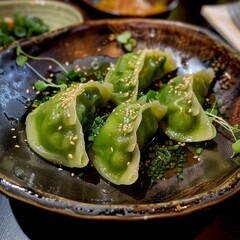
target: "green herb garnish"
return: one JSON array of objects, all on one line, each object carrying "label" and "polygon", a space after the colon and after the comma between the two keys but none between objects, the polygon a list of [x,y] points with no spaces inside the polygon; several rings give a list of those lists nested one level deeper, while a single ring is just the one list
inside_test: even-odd
[{"label": "green herb garnish", "polygon": [[116,36],[116,40],[120,43],[124,45],[122,46],[129,52],[133,51],[133,49],[137,46],[137,42],[132,36],[132,35],[130,31],[126,31],[121,34],[119,34]]},{"label": "green herb garnish", "polygon": [[154,145],[149,147],[145,153],[144,159],[146,159],[147,160],[141,162],[141,171],[150,178],[152,184],[158,180],[164,178],[167,171],[171,170],[176,169],[177,173],[177,178],[180,180],[184,179],[183,178],[183,165],[186,161],[187,159],[187,155],[185,147],[184,149],[184,144],[181,144],[171,140],[166,140],[164,144],[163,145],[155,144]]},{"label": "green herb garnish", "polygon": [[4,46],[9,44],[17,40],[19,40],[42,34],[49,31],[49,26],[41,19],[37,17],[34,17],[30,15],[25,16],[21,16],[18,14],[14,14],[12,18],[8,18],[12,21],[10,22],[5,19],[7,18],[0,18],[0,46]]},{"label": "green herb garnish", "polygon": [[238,154],[240,153],[240,139],[237,138],[236,135],[237,132],[240,132],[240,130],[238,124],[233,125],[233,126],[231,125],[225,120],[221,117],[217,115],[218,113],[218,111],[216,109],[212,108],[213,109],[208,109],[205,111],[206,113],[212,120],[213,121],[221,126],[231,133],[232,136],[234,140],[234,142],[231,146],[233,151],[233,153],[231,157],[232,158]]}]

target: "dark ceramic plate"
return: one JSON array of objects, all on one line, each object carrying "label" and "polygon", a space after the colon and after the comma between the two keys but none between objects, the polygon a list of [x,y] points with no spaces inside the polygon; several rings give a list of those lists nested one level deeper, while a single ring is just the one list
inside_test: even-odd
[{"label": "dark ceramic plate", "polygon": [[82,1],[89,10],[89,11],[93,11],[96,13],[94,14],[99,14],[110,17],[134,17],[132,18],[141,17],[149,17],[166,18],[170,13],[173,10],[178,6],[180,0],[142,0],[143,3],[139,3],[141,0],[135,1],[124,1],[120,0],[116,1],[115,2],[114,4],[110,4],[114,2],[113,1],[108,1],[108,4],[102,5],[98,4],[105,1],[97,0],[82,0]]},{"label": "dark ceramic plate", "polygon": [[[238,191],[240,186],[240,171],[237,159],[230,159],[231,151],[231,142],[228,134],[220,128],[212,147],[204,150],[201,160],[192,164],[187,164],[184,168],[184,179],[180,181],[174,175],[151,186],[146,182],[139,180],[131,186],[116,186],[109,183],[94,173],[86,178],[79,177],[68,170],[59,171],[58,167],[50,164],[31,151],[25,139],[25,119],[28,112],[26,108],[34,98],[35,94],[31,87],[38,78],[28,67],[18,67],[15,62],[16,44],[4,49],[0,54],[0,130],[0,190],[11,197],[48,210],[80,218],[126,220],[141,220],[181,216],[206,208],[223,201]],[[48,35],[31,39],[21,43],[23,49],[31,55],[54,57],[64,64],[67,60],[70,64],[75,60],[84,61],[96,56],[103,56],[101,61],[107,61],[109,57],[115,58],[124,53],[122,48],[113,40],[109,37],[113,30],[120,33],[129,29],[138,42],[138,49],[147,47],[172,50],[178,66],[178,74],[199,70],[206,66],[212,66],[216,73],[216,80],[213,90],[216,94],[221,110],[225,112],[225,116],[230,122],[239,123],[239,111],[240,105],[239,98],[240,56],[213,34],[206,30],[199,27],[165,20],[129,19],[115,20],[88,22],[83,25],[58,30]],[[41,62],[31,61],[32,66],[45,75],[47,74],[49,62]]]}]

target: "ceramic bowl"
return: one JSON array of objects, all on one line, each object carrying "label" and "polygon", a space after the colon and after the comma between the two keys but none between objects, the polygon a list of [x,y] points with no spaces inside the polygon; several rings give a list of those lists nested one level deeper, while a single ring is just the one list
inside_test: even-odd
[{"label": "ceramic bowl", "polygon": [[89,11],[93,11],[97,14],[101,16],[108,17],[148,17],[167,18],[171,11],[173,11],[178,5],[180,0],[162,0],[158,1],[144,0],[136,0],[126,1],[118,0],[114,1],[100,0],[82,0],[83,4],[84,2],[87,8],[88,7]]},{"label": "ceramic bowl", "polygon": [[31,16],[40,18],[45,23],[49,26],[50,31],[60,28],[76,24],[83,22],[83,17],[81,13],[75,8],[69,4],[63,2],[57,1],[47,1],[43,0],[39,1],[35,0],[25,0],[21,1],[15,0],[11,0],[7,1],[0,1],[0,18],[9,17],[13,17],[14,14],[17,13],[21,16],[31,15]]}]

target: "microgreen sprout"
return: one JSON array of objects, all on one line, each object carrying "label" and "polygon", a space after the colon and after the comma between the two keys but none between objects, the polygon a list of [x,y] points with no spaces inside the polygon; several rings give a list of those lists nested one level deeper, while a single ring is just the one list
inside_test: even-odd
[{"label": "microgreen sprout", "polygon": [[[28,59],[29,58],[35,60],[46,60],[51,61],[58,65],[63,71],[66,74],[68,74],[68,72],[64,66],[55,59],[54,58],[46,57],[36,57],[29,55],[23,51],[20,45],[17,48],[17,52],[16,50],[17,55],[16,62],[21,66],[23,66],[26,62]],[[25,56],[24,58],[22,57]]]},{"label": "microgreen sprout", "polygon": [[218,111],[216,109],[212,108],[210,109],[208,109],[205,111],[208,116],[209,116],[211,120],[222,126],[224,128],[230,132],[234,140],[234,142],[231,147],[232,147],[233,153],[231,157],[232,158],[238,154],[240,153],[240,139],[237,139],[236,134],[238,132],[240,132],[240,130],[238,124],[233,125],[233,126],[231,125],[225,120],[221,117],[217,115],[218,113]]},{"label": "microgreen sprout", "polygon": [[126,31],[120,34],[116,34],[116,40],[121,44],[123,44],[124,49],[128,51],[128,52],[132,52],[135,47],[137,46],[137,40],[132,37],[132,33],[130,31]]},{"label": "microgreen sprout", "polygon": [[62,91],[65,90],[67,87],[67,85],[65,84],[58,85],[53,83],[47,83],[43,81],[39,80],[35,82],[34,85],[37,91],[43,91],[47,89],[47,87],[52,87],[59,88],[61,92]]},{"label": "microgreen sprout", "polygon": [[36,57],[29,55],[22,50],[21,46],[18,46],[16,52],[17,55],[16,62],[19,66],[23,66],[25,65],[29,67],[41,80],[36,81],[34,84],[35,87],[37,91],[42,91],[46,90],[47,87],[50,87],[59,88],[61,92],[67,88],[67,84],[63,83],[58,85],[53,83],[44,77],[37,71],[27,62],[29,58],[35,60],[46,60],[51,61],[58,65],[63,71],[66,75],[71,73],[68,72],[63,66],[63,65],[56,60],[52,58],[46,57]]}]

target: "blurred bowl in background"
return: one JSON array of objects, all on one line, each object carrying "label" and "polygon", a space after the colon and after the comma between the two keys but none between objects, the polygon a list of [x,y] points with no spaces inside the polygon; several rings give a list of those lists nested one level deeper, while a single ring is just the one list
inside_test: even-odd
[{"label": "blurred bowl in background", "polygon": [[91,12],[92,9],[94,12],[106,17],[148,17],[167,18],[171,11],[175,9],[179,5],[179,0],[81,0],[87,6]]},{"label": "blurred bowl in background", "polygon": [[63,2],[57,1],[31,0],[33,1],[25,0],[10,0],[6,1],[0,1],[0,18],[11,17],[16,13],[22,16],[30,15],[33,17],[37,17],[41,19],[45,23],[49,26],[50,31],[60,28],[84,22],[83,21],[83,17],[81,13],[77,9],[72,6],[68,4]]}]

